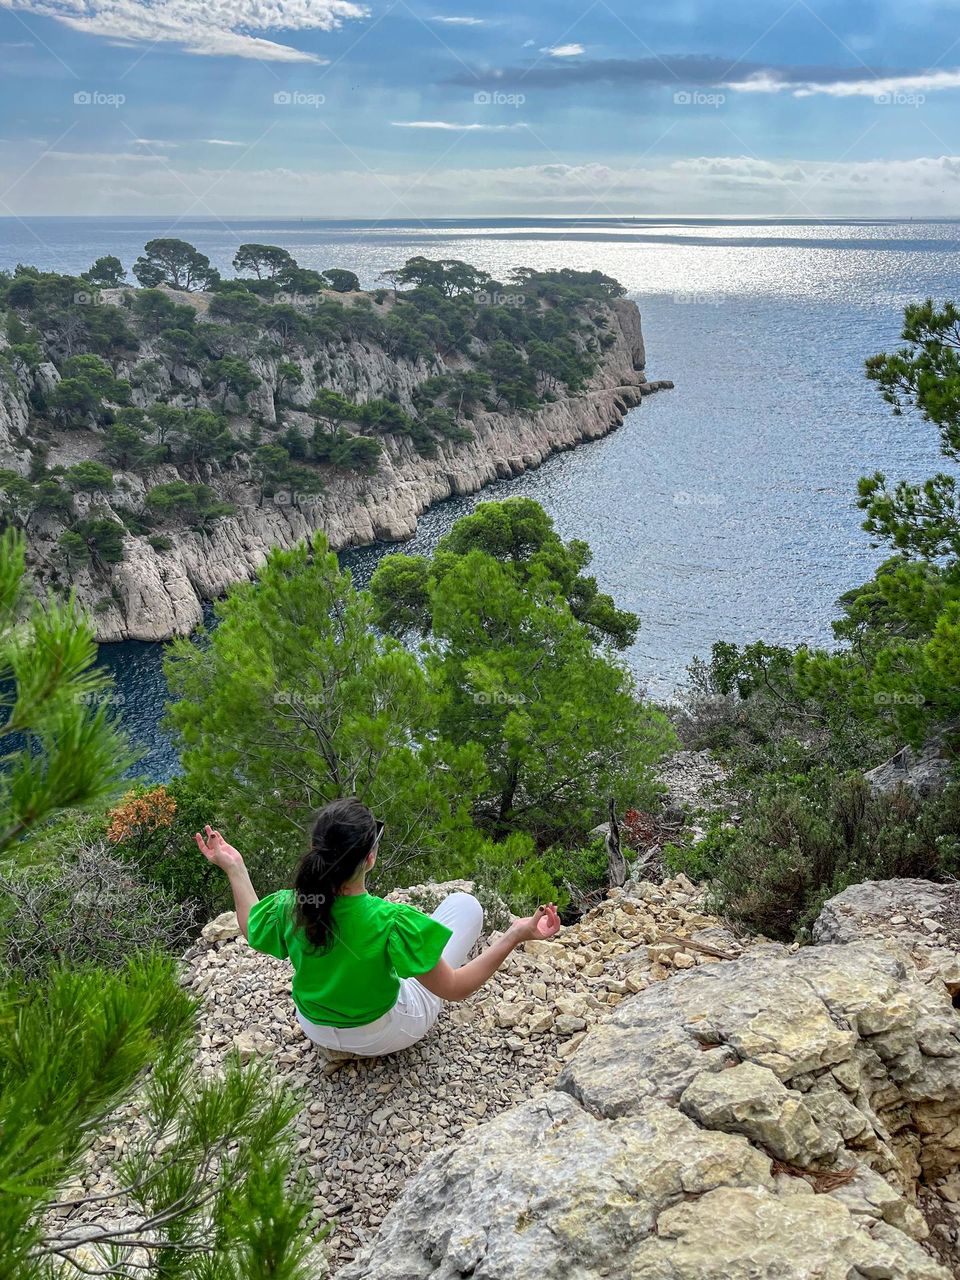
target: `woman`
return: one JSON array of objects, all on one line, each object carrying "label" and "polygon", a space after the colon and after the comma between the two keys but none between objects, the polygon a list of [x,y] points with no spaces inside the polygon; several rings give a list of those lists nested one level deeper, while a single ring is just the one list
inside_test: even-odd
[{"label": "woman", "polygon": [[297,868],[293,888],[258,899],[239,852],[208,826],[195,837],[204,856],[226,873],[232,890],[240,929],[254,949],[279,958],[290,958],[294,968],[292,990],[298,1021],[310,1040],[326,1049],[357,1056],[377,1056],[401,1050],[421,1040],[435,1024],[444,1000],[461,1001],[483,986],[520,942],[553,938],[561,929],[555,904],[540,907],[532,917],[513,921],[505,934],[470,962],[466,961],[482,930],[483,910],[475,897],[465,893],[450,894],[430,917],[407,905],[391,903],[369,893],[364,880],[375,864],[383,825],[355,798],[328,803],[315,820],[310,846]]}]

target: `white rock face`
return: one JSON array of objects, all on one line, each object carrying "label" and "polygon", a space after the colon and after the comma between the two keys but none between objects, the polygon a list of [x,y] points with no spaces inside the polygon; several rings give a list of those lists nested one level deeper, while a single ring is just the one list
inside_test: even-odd
[{"label": "white rock face", "polygon": [[[30,408],[28,399],[31,381],[26,369],[17,366],[15,374],[0,366],[0,467],[24,473],[29,469],[29,454],[24,437],[28,424]],[[8,345],[5,339],[0,338],[0,351]],[[45,371],[53,366],[42,366]]]},{"label": "white rock face", "polygon": [[[420,514],[433,504],[453,496],[475,493],[494,480],[508,478],[540,465],[550,454],[605,435],[622,423],[625,413],[650,392],[672,384],[645,382],[645,354],[639,312],[633,303],[618,299],[608,305],[608,332],[615,338],[587,389],[529,412],[484,413],[470,423],[475,438],[466,443],[440,442],[436,459],[422,458],[406,436],[382,436],[384,452],[376,474],[331,473],[327,490],[294,506],[285,495],[261,503],[248,475],[233,467],[215,468],[201,478],[237,508],[236,515],[219,520],[208,535],[186,532],[172,534],[173,548],[156,552],[143,537],[127,537],[125,558],[108,579],[80,570],[73,581],[79,600],[91,610],[99,641],[141,640],[156,641],[190,633],[202,620],[202,602],[222,595],[231,584],[254,577],[273,547],[290,548],[322,529],[334,550],[380,541],[402,541],[414,535]],[[323,385],[362,403],[394,391],[405,408],[411,409],[413,391],[425,378],[444,371],[442,364],[393,360],[380,349],[353,342],[329,353],[318,374],[309,360],[300,362],[305,382],[292,396],[296,404],[305,407]],[[4,393],[0,386],[0,466],[6,448],[15,449],[15,435],[26,425],[26,390]],[[145,476],[116,473],[123,501],[134,504],[150,486],[177,478],[177,471],[166,465]],[[268,426],[275,418],[270,389],[277,374],[270,361],[252,362],[264,385],[251,398],[248,410],[259,412]],[[31,530],[42,577],[61,528]],[[77,433],[67,433],[55,452],[57,462],[80,460],[59,454],[76,447]],[[154,397],[137,391],[135,401],[149,403]],[[310,431],[312,422],[303,416],[300,424]],[[296,411],[286,414],[291,424],[297,421]],[[196,303],[197,294],[179,299]],[[151,355],[147,343],[139,358]]]},{"label": "white rock face", "polygon": [[879,941],[801,949],[762,946],[735,961],[694,967],[622,1001],[608,1018],[592,1027],[559,1076],[555,1091],[508,1111],[431,1160],[407,1188],[367,1250],[338,1275],[341,1280],[570,1280],[620,1276],[635,1280],[880,1280],[947,1280],[950,1274],[923,1245],[928,1225],[914,1204],[917,1181],[939,1178],[960,1166],[960,1016],[943,984],[924,982],[906,953],[896,953]]}]

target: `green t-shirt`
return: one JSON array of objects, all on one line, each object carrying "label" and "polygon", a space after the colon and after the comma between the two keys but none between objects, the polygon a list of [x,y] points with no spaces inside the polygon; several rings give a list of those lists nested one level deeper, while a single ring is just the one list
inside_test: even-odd
[{"label": "green t-shirt", "polygon": [[249,914],[248,941],[254,949],[278,958],[290,958],[294,968],[292,996],[297,1009],[311,1023],[343,1028],[367,1025],[392,1009],[398,997],[401,978],[423,975],[435,967],[452,932],[446,926],[410,906],[388,902],[371,894],[337,895],[331,912],[337,939],[327,951],[318,952],[293,922],[293,891],[285,890],[267,896],[254,905]]}]

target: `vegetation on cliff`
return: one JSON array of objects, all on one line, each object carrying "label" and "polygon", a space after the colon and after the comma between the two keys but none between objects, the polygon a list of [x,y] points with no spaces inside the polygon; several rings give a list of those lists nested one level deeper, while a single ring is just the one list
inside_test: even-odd
[{"label": "vegetation on cliff", "polygon": [[238,276],[224,280],[200,251],[178,239],[151,240],[133,268],[139,288],[127,285],[122,264],[109,255],[78,277],[41,272],[27,265],[0,275],[0,413],[8,409],[0,483],[0,523],[26,531],[36,575],[55,589],[65,589],[80,568],[89,570],[109,592],[111,571],[131,538],[144,538],[159,553],[187,529],[203,536],[236,506],[274,501],[299,507],[337,484],[344,471],[375,472],[384,450],[409,447],[428,459],[446,444],[469,441],[477,413],[523,411],[577,392],[596,371],[612,336],[605,304],[624,290],[600,272],[515,270],[505,284],[460,261],[413,258],[388,274],[393,287],[360,293],[356,275],[342,269],[308,270],[277,246],[244,244],[233,259]]}]

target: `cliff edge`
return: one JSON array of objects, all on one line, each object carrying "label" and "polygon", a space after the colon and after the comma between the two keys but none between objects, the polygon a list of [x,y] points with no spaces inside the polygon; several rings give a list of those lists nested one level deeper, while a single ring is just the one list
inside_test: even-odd
[{"label": "cliff edge", "polygon": [[[960,1272],[960,980],[955,887],[896,881],[853,888],[827,905],[823,928],[832,935],[842,917],[845,941],[799,948],[734,936],[707,912],[695,887],[680,876],[661,885],[628,881],[552,943],[526,943],[472,1000],[447,1008],[434,1033],[408,1051],[382,1059],[331,1061],[302,1037],[289,996],[291,967],[250,950],[230,912],[210,923],[185,959],[184,981],[200,1000],[198,1070],[216,1074],[230,1052],[270,1062],[279,1080],[297,1090],[304,1104],[296,1126],[305,1169],[315,1183],[318,1218],[332,1229],[315,1247],[316,1275],[352,1280],[719,1280],[948,1280]],[[134,1108],[99,1143],[79,1185],[108,1192],[138,1114]],[[419,886],[396,895],[427,910],[458,884]],[[931,896],[939,902],[939,931],[928,929]]]}]

